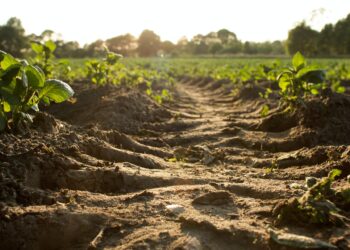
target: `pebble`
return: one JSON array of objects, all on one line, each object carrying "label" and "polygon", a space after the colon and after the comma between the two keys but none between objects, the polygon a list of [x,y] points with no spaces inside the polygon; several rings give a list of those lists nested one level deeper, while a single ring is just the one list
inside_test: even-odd
[{"label": "pebble", "polygon": [[175,215],[178,215],[184,212],[185,210],[186,209],[182,206],[178,204],[170,204],[172,205],[168,205],[165,207],[167,211]]}]

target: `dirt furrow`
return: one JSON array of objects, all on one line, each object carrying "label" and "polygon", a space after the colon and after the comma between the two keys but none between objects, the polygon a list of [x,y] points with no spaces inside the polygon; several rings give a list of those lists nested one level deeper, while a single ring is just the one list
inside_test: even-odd
[{"label": "dirt furrow", "polygon": [[[39,130],[32,138],[7,136],[2,139],[13,143],[13,149],[20,148],[37,138],[45,138],[46,143],[40,145],[41,139],[37,139],[39,146],[34,154],[9,157],[3,167],[12,166],[4,172],[3,196],[12,197],[13,203],[0,203],[0,243],[4,249],[265,249],[277,248],[271,244],[268,228],[273,227],[275,218],[272,212],[275,206],[286,199],[300,196],[305,192],[303,188],[305,176],[324,177],[332,167],[347,164],[346,145],[325,145],[316,140],[313,130],[291,123],[288,127],[269,123],[279,122],[283,118],[263,118],[259,115],[261,103],[256,89],[244,90],[234,96],[218,83],[205,81],[192,81],[177,83],[174,90],[174,104],[156,105],[145,97],[138,94],[117,93],[118,89],[103,88],[93,93],[94,98],[102,97],[98,105],[89,104],[89,92],[85,91],[79,96],[77,104],[66,104],[70,111],[65,113],[54,107],[47,111],[65,121],[54,121],[48,124],[44,118]],[[318,231],[313,228],[306,232],[292,226],[290,230],[314,237]],[[17,174],[18,169],[22,169],[19,185],[11,179]],[[82,113],[80,108],[88,104],[92,113]],[[332,236],[332,231],[320,237],[326,240]],[[105,110],[96,117],[92,112]],[[141,99],[144,106],[135,106]],[[132,102],[127,106],[125,100]]]}]

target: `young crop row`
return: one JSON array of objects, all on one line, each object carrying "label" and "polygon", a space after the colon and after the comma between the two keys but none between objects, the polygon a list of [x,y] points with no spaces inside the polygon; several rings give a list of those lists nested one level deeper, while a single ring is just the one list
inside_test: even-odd
[{"label": "young crop row", "polygon": [[[71,75],[75,75],[75,78],[86,79],[95,84],[105,84],[106,82],[131,86],[146,85],[147,87],[146,93],[160,102],[164,99],[170,99],[171,96],[169,90],[176,80],[186,77],[191,79],[196,78],[210,78],[213,80],[224,80],[227,84],[231,84],[233,88],[238,88],[248,83],[258,84],[261,82],[277,82],[279,74],[287,69],[289,64],[288,60],[256,59],[160,59],[143,59],[123,58],[113,65],[106,66],[100,65],[96,59],[85,62],[80,61],[75,67],[72,67]],[[321,69],[324,74],[322,78],[322,84],[313,85],[309,85],[312,94],[318,94],[319,90],[330,87],[334,92],[344,93],[345,89],[344,85],[350,78],[350,61],[344,60],[318,60],[316,61],[311,61],[313,66],[307,66],[300,74],[308,70],[314,69]],[[98,70],[105,70],[104,73]]]},{"label": "young crop row", "polygon": [[[53,56],[56,46],[53,42],[48,41],[44,43],[32,42],[33,57],[28,60],[16,59],[6,52],[0,51],[0,131],[7,129],[24,129],[31,121],[33,112],[38,111],[40,103],[47,105],[52,101],[59,102],[66,100],[74,94],[73,90],[66,82],[78,81],[98,85],[111,84],[138,87],[159,103],[172,99],[171,89],[176,80],[184,78],[210,78],[214,80],[222,80],[236,89],[246,84],[258,84],[265,81],[278,83],[281,101],[287,103],[291,106],[302,102],[306,95],[318,95],[322,89],[329,88],[337,92],[343,92],[347,89],[342,85],[350,80],[350,61],[344,60],[317,60],[308,65],[300,53],[295,54],[290,66],[288,60],[256,59],[193,59],[189,58],[179,59],[125,59],[121,56],[105,49],[105,58],[75,61],[71,60],[56,60]],[[268,98],[272,90],[268,88],[265,93],[261,93],[262,98]],[[266,115],[269,107],[263,106],[262,115]]]}]

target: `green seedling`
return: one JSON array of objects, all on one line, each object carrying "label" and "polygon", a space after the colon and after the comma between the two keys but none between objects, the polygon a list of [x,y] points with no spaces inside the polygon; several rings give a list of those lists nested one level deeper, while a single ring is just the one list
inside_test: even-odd
[{"label": "green seedling", "polygon": [[266,175],[271,174],[278,170],[279,169],[276,159],[274,159],[269,167],[263,168],[265,169],[265,173]]},{"label": "green seedling", "polygon": [[305,59],[301,53],[297,52],[293,57],[292,62],[292,66],[282,71],[277,78],[279,84],[280,92],[283,101],[293,106],[294,105],[300,103],[304,103],[304,97],[309,94],[315,95],[319,94],[319,89],[322,88],[325,77],[325,71],[314,65],[307,65]]},{"label": "green seedling", "polygon": [[[270,109],[268,105],[266,104],[264,104],[260,112],[260,114],[262,117],[266,117],[268,114]],[[267,88],[265,92],[266,93],[261,93],[260,91],[259,95],[260,97],[265,99],[266,100],[267,100],[272,92],[273,91],[269,88]]]},{"label": "green seedling", "polygon": [[62,81],[55,79],[46,79],[45,74],[41,68],[35,65],[30,64],[25,60],[20,60],[3,51],[0,51],[0,131],[4,131],[6,129],[17,129],[21,130],[27,127],[28,124],[32,122],[32,116],[29,111],[39,111],[39,103],[42,102],[49,105],[51,101],[58,103],[62,102],[73,96],[74,92],[68,84]]},{"label": "green seedling", "polygon": [[341,175],[341,170],[333,169],[327,176],[319,180],[309,179],[308,182],[308,189],[306,193],[298,199],[295,198],[290,200],[287,204],[285,204],[278,209],[277,223],[282,223],[286,221],[309,224],[327,225],[330,224],[344,224],[346,220],[341,214],[342,208],[344,209],[350,205],[350,189],[348,189],[337,191],[332,188],[332,184],[336,178]]},{"label": "green seedling", "polygon": [[86,65],[88,72],[88,76],[90,79],[92,83],[99,85],[103,85],[107,83],[111,83],[113,77],[112,72],[112,66],[116,65],[119,60],[122,56],[118,54],[109,51],[107,47],[105,47],[106,57],[102,60],[92,60],[87,62]]},{"label": "green seedling", "polygon": [[166,89],[162,89],[161,93],[156,95],[154,95],[152,96],[155,101],[159,104],[161,104],[165,101],[170,101],[172,100],[172,96],[168,90]]},{"label": "green seedling", "polygon": [[146,94],[149,96],[159,104],[161,104],[165,101],[170,101],[172,100],[172,96],[170,92],[166,89],[161,89],[163,90],[159,93],[156,93],[156,92],[152,90],[152,82],[148,81],[146,81],[146,87],[147,85]]},{"label": "green seedling", "polygon": [[261,110],[260,113],[261,117],[266,117],[268,114],[270,110],[269,106],[266,104],[264,105],[263,105]]}]

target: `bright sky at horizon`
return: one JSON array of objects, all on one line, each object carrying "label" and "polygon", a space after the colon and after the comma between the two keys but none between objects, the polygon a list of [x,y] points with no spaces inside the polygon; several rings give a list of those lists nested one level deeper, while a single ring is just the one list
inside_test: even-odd
[{"label": "bright sky at horizon", "polygon": [[334,23],[340,19],[345,18],[350,12],[350,0],[296,0],[292,1],[270,0],[246,0],[242,1],[224,0],[129,0],[122,1],[112,0],[85,1],[81,0],[17,0],[15,1],[5,1],[0,5],[7,11],[0,16],[0,25],[5,24],[8,19],[14,16],[20,18],[27,34],[39,34],[46,29],[50,29],[61,35],[62,39],[69,41],[78,41],[81,45],[92,42],[98,39],[107,39],[121,34],[130,33],[137,37],[145,29],[151,29],[160,36],[162,40],[168,40],[176,42],[183,36],[190,38],[197,34],[204,34],[224,28],[234,32],[241,41],[264,41],[283,40],[287,38],[288,30],[292,28],[298,23],[304,20],[313,28],[319,30],[327,23]]}]

